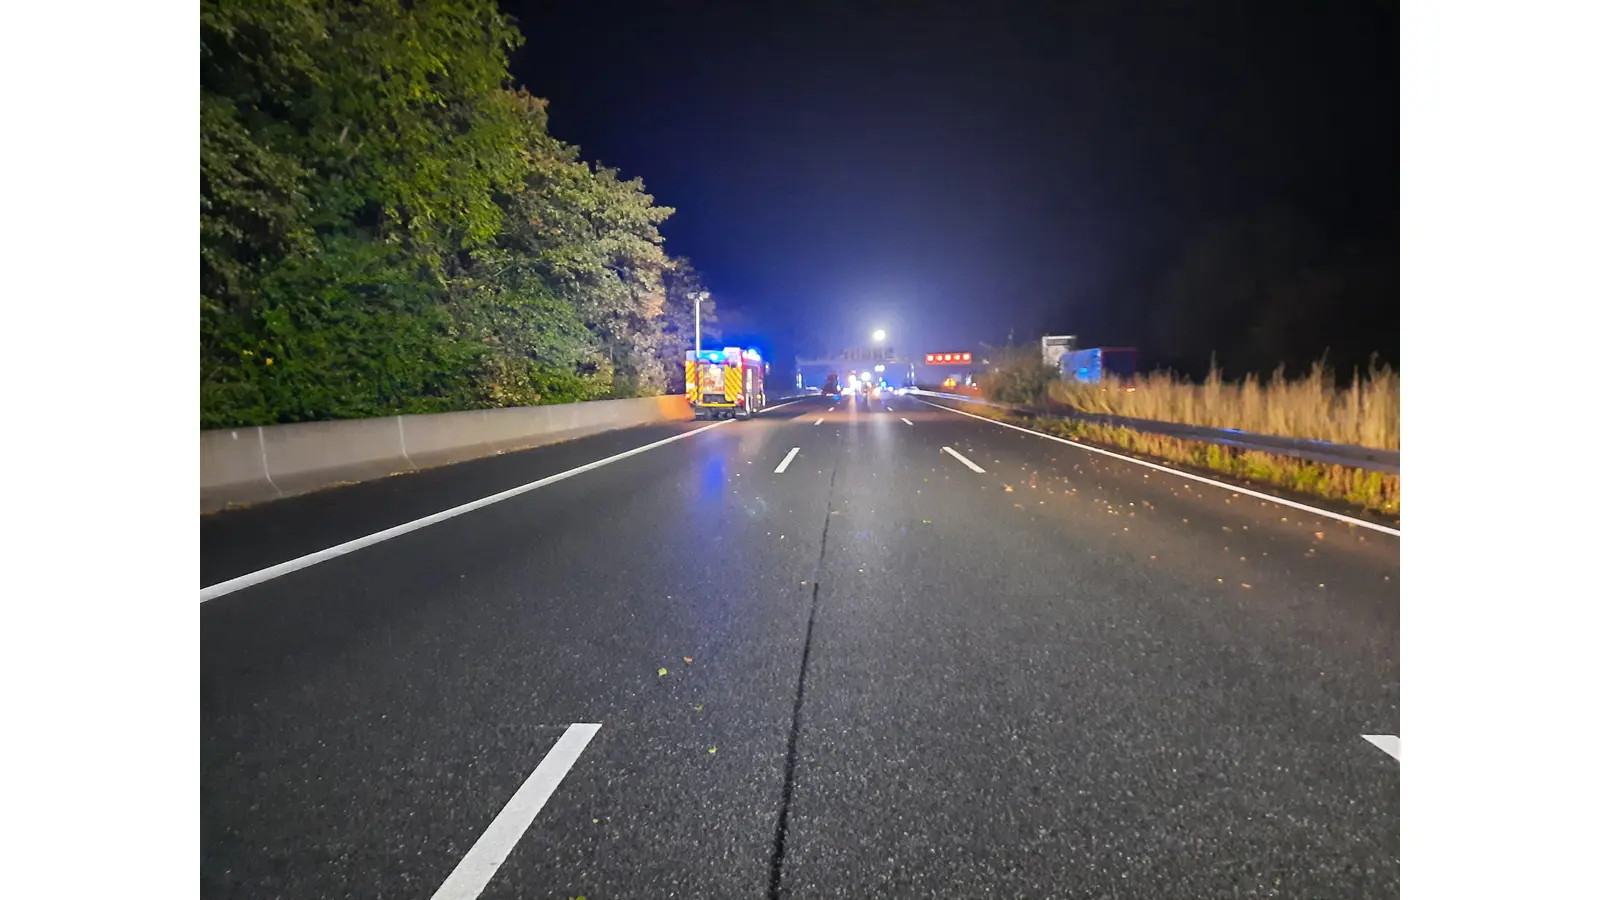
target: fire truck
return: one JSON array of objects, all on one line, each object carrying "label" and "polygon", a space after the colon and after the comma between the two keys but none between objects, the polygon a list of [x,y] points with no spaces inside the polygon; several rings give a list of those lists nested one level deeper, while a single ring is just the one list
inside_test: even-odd
[{"label": "fire truck", "polygon": [[687,351],[685,366],[685,382],[688,401],[697,419],[748,418],[766,406],[764,379],[768,366],[754,349],[727,347],[720,350]]}]

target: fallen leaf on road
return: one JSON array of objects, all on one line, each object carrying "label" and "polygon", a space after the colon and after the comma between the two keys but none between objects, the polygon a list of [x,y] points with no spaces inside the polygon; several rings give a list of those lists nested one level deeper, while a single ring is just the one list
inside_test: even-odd
[{"label": "fallen leaf on road", "polygon": [[663,667],[658,669],[658,676],[664,676],[668,673],[667,669]]},{"label": "fallen leaf on road", "polygon": [[703,705],[698,704],[693,708],[697,711],[702,711],[703,709]]},{"label": "fallen leaf on road", "polygon": [[1005,492],[1013,492],[1013,487],[1009,485],[1004,485]]},{"label": "fallen leaf on road", "polygon": [[691,663],[693,662],[693,658],[689,657],[683,657],[683,661],[686,663]]},{"label": "fallen leaf on road", "polygon": [[717,748],[713,746],[713,747],[709,748],[709,752],[710,754],[714,754],[717,752]]},{"label": "fallen leaf on road", "polygon": [[1324,539],[1325,535],[1324,532],[1319,531],[1314,533],[1315,537],[1319,540]]},{"label": "fallen leaf on road", "polygon": [[1247,583],[1242,583],[1242,587],[1246,589],[1249,589],[1253,586]]}]

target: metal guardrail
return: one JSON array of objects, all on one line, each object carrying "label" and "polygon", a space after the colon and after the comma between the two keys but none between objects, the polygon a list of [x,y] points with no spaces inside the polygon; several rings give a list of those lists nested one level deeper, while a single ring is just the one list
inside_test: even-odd
[{"label": "metal guardrail", "polygon": [[907,392],[917,396],[938,398],[993,407],[1035,418],[1067,419],[1130,429],[1177,438],[1193,440],[1241,449],[1292,456],[1303,459],[1396,474],[1400,473],[1400,451],[1370,448],[1317,440],[1251,433],[1232,429],[1220,429],[1091,413],[1048,414],[1023,406],[993,402],[972,396],[911,389]]}]

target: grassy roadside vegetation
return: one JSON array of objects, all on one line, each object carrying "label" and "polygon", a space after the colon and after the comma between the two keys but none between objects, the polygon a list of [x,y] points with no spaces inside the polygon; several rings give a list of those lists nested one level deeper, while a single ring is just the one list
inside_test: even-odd
[{"label": "grassy roadside vegetation", "polygon": [[1110,378],[1100,386],[1053,380],[1047,394],[1051,401],[1080,411],[1298,438],[1315,439],[1379,449],[1400,449],[1399,375],[1387,366],[1372,365],[1366,374],[1357,371],[1348,386],[1338,386],[1333,372],[1318,362],[1304,378],[1288,379],[1282,367],[1264,383],[1252,375],[1240,381],[1228,383],[1214,366],[1204,383],[1195,384],[1162,372],[1125,379]]},{"label": "grassy roadside vegetation", "polygon": [[[1060,382],[1033,350],[1008,350],[997,356],[998,367],[979,380],[987,399],[1043,407],[1068,407],[1082,411],[1394,449],[1399,447],[1399,376],[1387,368],[1373,368],[1365,378],[1358,375],[1349,387],[1339,387],[1324,368],[1316,365],[1306,379],[1288,381],[1281,370],[1264,385],[1252,379],[1229,384],[1214,370],[1205,383],[1197,385],[1160,374],[1100,385],[1077,385]],[[1242,450],[1117,427],[1062,419],[1034,418],[978,407],[970,411],[1038,431],[1252,483],[1398,518],[1400,511],[1400,475],[1305,460],[1290,456]]]}]

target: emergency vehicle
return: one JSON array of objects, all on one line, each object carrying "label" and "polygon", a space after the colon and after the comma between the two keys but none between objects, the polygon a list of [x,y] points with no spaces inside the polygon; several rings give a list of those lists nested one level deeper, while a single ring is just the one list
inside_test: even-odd
[{"label": "emergency vehicle", "polygon": [[718,350],[686,351],[685,384],[688,401],[697,419],[748,418],[765,407],[764,378],[768,367],[756,350],[728,347]]}]

